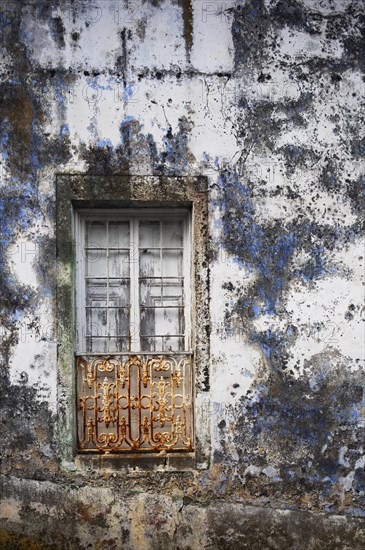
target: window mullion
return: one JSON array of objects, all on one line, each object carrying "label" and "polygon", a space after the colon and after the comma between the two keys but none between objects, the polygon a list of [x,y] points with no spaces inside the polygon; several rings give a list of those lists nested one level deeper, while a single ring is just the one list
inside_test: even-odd
[{"label": "window mullion", "polygon": [[[162,222],[160,219],[159,230],[159,235],[160,257],[160,273],[161,277],[160,282],[160,304],[162,307],[163,303],[163,289],[164,283],[163,274],[163,260],[162,247],[163,243],[162,228]],[[160,340],[161,342],[161,350],[159,351],[164,351],[165,347],[165,340],[163,336]],[[155,338],[155,348],[157,343],[157,338]],[[156,321],[155,323],[155,335],[156,333]]]},{"label": "window mullion", "polygon": [[107,274],[107,294],[106,307],[107,309],[106,314],[107,312],[106,329],[107,327],[106,333],[108,336],[107,340],[106,338],[107,344],[107,351],[109,351],[110,347],[110,343],[111,339],[110,336],[109,309],[109,302],[110,304],[109,297],[109,222],[107,219],[106,226],[106,252]]},{"label": "window mullion", "polygon": [[130,351],[140,351],[140,332],[139,297],[139,229],[138,225],[139,223],[137,218],[133,217],[130,221],[130,287]]}]

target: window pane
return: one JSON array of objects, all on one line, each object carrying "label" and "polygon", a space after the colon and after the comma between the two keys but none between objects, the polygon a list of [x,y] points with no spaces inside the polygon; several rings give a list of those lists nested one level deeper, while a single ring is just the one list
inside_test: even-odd
[{"label": "window pane", "polygon": [[114,337],[118,337],[123,336],[128,337],[129,333],[129,310],[126,308],[119,308],[115,309],[109,309],[109,335]]},{"label": "window pane", "polygon": [[99,353],[107,352],[107,338],[90,337],[86,337],[86,351],[89,352],[101,352]]},{"label": "window pane", "polygon": [[151,221],[147,221],[143,222],[141,221],[139,225],[139,246],[141,247],[152,248],[160,246],[160,222]]},{"label": "window pane", "polygon": [[162,252],[163,266],[163,277],[180,277],[183,275],[182,268],[182,250],[166,250]]},{"label": "window pane", "polygon": [[130,299],[130,285],[129,280],[122,280],[114,279],[109,281],[109,307],[129,307]]},{"label": "window pane", "polygon": [[144,337],[142,336],[140,342],[141,340],[141,351],[154,352],[164,351],[163,350],[163,345],[162,340],[164,340],[160,337]]},{"label": "window pane", "polygon": [[129,277],[129,251],[113,250],[109,250],[109,277]]},{"label": "window pane", "polygon": [[181,321],[179,313],[180,309],[171,307],[169,308],[162,308],[156,309],[155,318],[155,334],[162,335],[180,335],[183,331],[181,327]]},{"label": "window pane", "polygon": [[107,276],[106,251],[104,250],[87,250],[86,253],[86,276],[90,277],[99,276]]},{"label": "window pane", "polygon": [[183,281],[181,280],[167,279],[169,280],[163,280],[162,290],[163,294],[162,297],[163,301],[163,305],[172,305],[183,306]]},{"label": "window pane", "polygon": [[184,338],[182,337],[176,337],[168,336],[163,338],[163,346],[162,351],[168,352],[171,351],[184,351]]},{"label": "window pane", "polygon": [[107,336],[107,308],[87,308],[86,312],[87,328],[87,336]]},{"label": "window pane", "polygon": [[108,246],[115,248],[129,248],[130,244],[130,235],[129,222],[109,221],[109,241]]},{"label": "window pane", "polygon": [[158,303],[155,308],[147,308],[141,307],[141,336],[163,336],[170,335],[177,336],[183,334],[184,330],[184,326],[182,312],[182,308],[174,307],[161,307],[161,303]]},{"label": "window pane", "polygon": [[117,338],[110,338],[108,339],[107,350],[108,353],[115,353],[128,352],[129,350],[129,337],[119,337]]},{"label": "window pane", "polygon": [[[146,336],[150,337],[155,335],[155,309],[147,309],[141,308],[140,317],[140,329],[141,337]],[[147,347],[144,351],[148,351]]]},{"label": "window pane", "polygon": [[107,307],[107,279],[91,279],[86,281],[86,306],[100,306]]},{"label": "window pane", "polygon": [[146,306],[156,306],[156,299],[160,304],[161,296],[161,279],[147,279],[141,281],[140,286],[140,304]]},{"label": "window pane", "polygon": [[163,241],[162,243],[164,247],[183,247],[183,225],[182,221],[176,221],[174,222],[164,222],[162,225],[162,229]]},{"label": "window pane", "polygon": [[157,277],[161,275],[160,262],[160,251],[158,250],[156,251],[146,250],[141,252],[140,257],[140,277]]},{"label": "window pane", "polygon": [[99,221],[90,221],[86,223],[86,246],[88,247],[99,248],[106,247],[106,223]]}]

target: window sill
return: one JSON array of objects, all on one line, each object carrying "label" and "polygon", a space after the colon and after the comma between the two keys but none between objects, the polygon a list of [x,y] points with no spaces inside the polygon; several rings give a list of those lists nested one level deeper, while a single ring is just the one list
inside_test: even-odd
[{"label": "window sill", "polygon": [[133,473],[152,471],[169,472],[179,472],[203,470],[208,468],[207,463],[197,463],[196,457],[194,453],[182,455],[178,453],[145,455],[131,454],[93,454],[78,454],[75,458],[74,462],[63,465],[66,470],[92,471],[114,472]]}]

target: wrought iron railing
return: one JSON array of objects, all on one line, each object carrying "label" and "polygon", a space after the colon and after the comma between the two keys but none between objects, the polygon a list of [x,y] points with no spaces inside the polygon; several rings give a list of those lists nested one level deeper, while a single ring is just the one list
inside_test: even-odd
[{"label": "wrought iron railing", "polygon": [[77,382],[78,430],[78,451],[83,452],[133,452],[193,451],[192,367],[192,354],[143,354],[88,354],[76,355]]}]

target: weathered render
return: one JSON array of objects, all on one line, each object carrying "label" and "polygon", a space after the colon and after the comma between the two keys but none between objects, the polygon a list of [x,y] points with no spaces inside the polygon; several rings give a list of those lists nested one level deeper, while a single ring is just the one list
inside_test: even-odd
[{"label": "weathered render", "polygon": [[[365,459],[363,290],[364,246],[362,230],[365,188],[364,157],[364,4],[362,0],[236,0],[205,2],[201,0],[28,0],[0,1],[1,82],[0,113],[1,310],[0,315],[2,490],[0,544],[1,548],[228,549],[359,549],[365,547]],[[57,180],[70,176],[79,182],[88,177],[130,177],[144,197],[163,195],[164,181],[183,181],[188,177],[207,184],[208,213],[206,223],[209,239],[205,260],[200,260],[201,275],[209,284],[209,303],[201,323],[210,345],[201,356],[199,390],[195,413],[201,460],[192,465],[184,461],[97,458],[70,460],[64,403],[70,396],[63,377],[73,365],[60,365],[58,346],[66,337],[59,331],[69,312],[59,310],[59,282],[72,266],[57,259]]]}]

